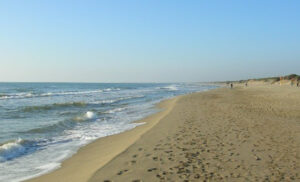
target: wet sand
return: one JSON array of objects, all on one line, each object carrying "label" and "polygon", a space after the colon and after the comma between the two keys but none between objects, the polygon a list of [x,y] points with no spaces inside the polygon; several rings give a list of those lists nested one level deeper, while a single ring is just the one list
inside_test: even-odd
[{"label": "wet sand", "polygon": [[179,97],[177,97],[172,99],[163,101],[156,106],[163,111],[136,122],[145,123],[145,124],[139,126],[134,129],[115,135],[110,136],[99,139],[84,147],[80,149],[77,153],[67,160],[63,161],[62,166],[58,169],[50,173],[28,180],[28,182],[84,182],[89,180],[97,170],[106,164],[114,158],[124,151],[141,137],[145,133],[158,123],[158,122],[170,112],[175,105],[175,103]]},{"label": "wet sand", "polygon": [[91,182],[112,181],[150,181],[278,181],[300,181],[300,88],[285,86],[275,86],[257,85],[258,86],[240,87],[232,89],[222,88],[210,91],[183,96],[164,102],[163,107],[167,108],[162,112],[142,120],[146,124],[124,133],[101,139],[83,148],[75,155],[63,163],[63,167],[47,175],[37,178],[31,181],[87,181]]}]

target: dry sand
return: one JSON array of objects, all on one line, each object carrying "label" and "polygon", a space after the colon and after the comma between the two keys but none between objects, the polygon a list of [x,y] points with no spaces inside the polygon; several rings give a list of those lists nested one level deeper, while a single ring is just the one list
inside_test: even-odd
[{"label": "dry sand", "polygon": [[146,124],[124,133],[101,139],[83,148],[75,155],[63,163],[62,168],[31,181],[88,181],[92,182],[111,181],[197,181],[300,181],[300,88],[293,88],[286,86],[262,86],[239,87],[233,89],[223,88],[201,93],[197,93],[179,97],[168,101],[163,104],[166,110],[143,120]]}]

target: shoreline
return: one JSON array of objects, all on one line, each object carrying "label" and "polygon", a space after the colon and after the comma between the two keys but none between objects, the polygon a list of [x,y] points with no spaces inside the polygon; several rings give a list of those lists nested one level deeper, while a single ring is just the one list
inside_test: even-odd
[{"label": "shoreline", "polygon": [[246,87],[241,84],[232,89],[225,87],[175,97],[169,100],[162,101],[158,106],[164,110],[138,121],[147,123],[130,130],[119,134],[101,138],[82,148],[70,158],[63,162],[62,167],[52,172],[27,181],[33,182],[40,181],[44,182],[57,181],[92,182],[133,181],[137,182],[146,181],[251,181],[259,180],[274,181],[295,181],[300,180],[300,127],[299,123],[300,115],[300,89],[295,87],[259,84]]},{"label": "shoreline", "polygon": [[77,182],[88,181],[91,176],[98,170],[117,156],[124,151],[134,143],[145,133],[158,123],[158,122],[170,112],[174,106],[176,102],[182,95],[171,98],[163,100],[156,104],[155,107],[162,110],[150,115],[140,120],[134,121],[134,123],[145,123],[132,129],[116,134],[97,139],[94,141],[82,147],[74,154],[68,158],[62,161],[61,166],[58,168],[41,175],[25,180],[27,182],[36,182],[41,181],[50,182],[55,181],[59,182],[68,181]]}]

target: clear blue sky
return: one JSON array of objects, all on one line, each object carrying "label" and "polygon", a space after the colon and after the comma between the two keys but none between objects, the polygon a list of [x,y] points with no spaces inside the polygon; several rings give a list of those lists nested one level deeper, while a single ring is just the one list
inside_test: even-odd
[{"label": "clear blue sky", "polygon": [[235,0],[206,0],[189,1],[177,0],[139,0],[133,1],[97,0],[93,1],[59,0],[0,0],[0,81],[68,81],[75,82],[167,82],[228,80],[281,75],[293,73],[300,74],[300,1],[266,0],[251,0],[247,1]]}]

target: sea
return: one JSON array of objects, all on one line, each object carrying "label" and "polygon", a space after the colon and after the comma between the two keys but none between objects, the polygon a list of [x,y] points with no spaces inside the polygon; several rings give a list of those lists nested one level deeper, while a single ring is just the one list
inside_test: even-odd
[{"label": "sea", "polygon": [[159,111],[154,105],[163,100],[176,96],[190,93],[203,91],[216,88],[216,85],[197,83],[0,83],[0,181],[7,182],[21,181],[41,175],[60,167],[62,161],[76,153],[79,148],[99,138],[112,135],[132,129],[142,124],[133,122]]}]

